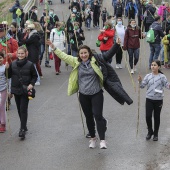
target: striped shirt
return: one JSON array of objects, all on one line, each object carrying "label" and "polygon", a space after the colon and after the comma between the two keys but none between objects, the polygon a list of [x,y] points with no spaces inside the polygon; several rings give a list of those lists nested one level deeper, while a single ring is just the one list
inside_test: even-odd
[{"label": "striped shirt", "polygon": [[170,89],[170,84],[167,80],[166,76],[165,75],[160,73],[156,75],[155,75],[151,73],[149,74],[147,74],[144,78],[142,82],[140,82],[140,88],[144,88],[147,84],[147,87],[146,98],[154,100],[162,100],[164,95],[164,87],[168,89]]},{"label": "striped shirt", "polygon": [[5,65],[1,65],[3,66],[0,66],[0,91],[2,91],[6,89],[7,87],[7,82],[5,74]]}]

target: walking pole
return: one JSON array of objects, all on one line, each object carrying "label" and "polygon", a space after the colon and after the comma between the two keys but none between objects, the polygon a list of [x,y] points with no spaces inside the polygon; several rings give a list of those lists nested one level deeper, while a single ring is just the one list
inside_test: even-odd
[{"label": "walking pole", "polygon": [[82,110],[79,98],[78,91],[77,93],[77,97],[78,99],[80,112],[82,124],[83,125],[83,129],[84,137],[86,133],[85,132],[85,128],[84,123]]},{"label": "walking pole", "polygon": [[[128,57],[123,55],[124,58],[125,60],[125,64],[128,70],[131,80],[133,86],[136,93],[136,86],[133,79],[131,72],[130,74],[130,69],[127,62],[127,58],[125,57]],[[121,43],[120,45],[122,52],[124,55],[124,52],[122,48]],[[126,50],[126,55],[127,55],[127,51]]]},{"label": "walking pole", "polygon": [[[47,0],[45,0],[45,5],[46,13],[46,17],[45,24],[46,22],[45,35],[45,43],[47,40],[47,33],[48,19],[48,14],[49,8]],[[46,61],[49,61],[48,56],[48,48],[46,43],[45,46],[45,53]]]},{"label": "walking pole", "polygon": [[[6,104],[7,102],[7,108],[6,106],[7,110],[6,108],[7,112],[7,116],[8,124],[10,135],[11,136],[12,136],[10,124],[10,120],[8,112],[9,114],[8,110],[9,111],[8,105],[9,107],[8,94],[9,93],[8,90],[9,85],[8,76],[8,70],[6,70],[6,74],[7,86],[7,99]],[[6,52],[5,50],[6,58],[6,64],[8,61],[8,54],[7,56],[8,50],[7,36],[7,23],[6,26],[5,30],[6,38]]]},{"label": "walking pole", "polygon": [[[138,109],[137,113],[138,111],[137,116],[137,125],[136,138],[138,135],[139,129],[140,115],[140,84],[138,84]],[[141,67],[141,54],[139,57],[139,64],[138,75],[140,75]],[[142,29],[141,30],[141,40],[143,38],[142,31]],[[143,29],[143,19],[142,22],[141,29],[142,27]]]},{"label": "walking pole", "polygon": [[[65,34],[65,41],[66,51],[68,51],[67,47],[68,49],[67,40],[67,28],[64,18],[63,10],[62,12],[63,21],[64,25],[64,28],[66,28],[66,30],[64,30]],[[65,63],[65,66],[67,69],[68,72],[68,65],[69,64]]]}]

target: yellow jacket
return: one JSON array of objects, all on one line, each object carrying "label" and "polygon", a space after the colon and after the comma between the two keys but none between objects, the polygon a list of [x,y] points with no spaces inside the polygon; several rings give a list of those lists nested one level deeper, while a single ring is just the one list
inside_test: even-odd
[{"label": "yellow jacket", "polygon": [[167,36],[166,34],[162,40],[162,42],[164,46],[164,62],[168,62],[168,48],[170,48],[170,44],[168,38],[167,40]]},{"label": "yellow jacket", "polygon": [[[78,85],[78,68],[80,64],[80,62],[79,62],[77,57],[74,57],[70,55],[68,55],[60,50],[61,49],[56,49],[54,52],[59,58],[68,64],[73,67],[73,69],[70,74],[68,86],[68,94],[69,96],[77,92],[79,88]],[[100,84],[102,88],[103,86],[103,75],[100,69],[96,64],[96,59],[93,57],[92,57],[90,62],[92,67],[97,75],[98,75],[100,79]]]}]

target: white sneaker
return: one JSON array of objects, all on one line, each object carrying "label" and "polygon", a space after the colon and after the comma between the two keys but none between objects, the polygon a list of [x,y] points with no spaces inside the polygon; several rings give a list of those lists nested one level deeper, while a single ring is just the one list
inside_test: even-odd
[{"label": "white sneaker", "polygon": [[89,143],[89,148],[95,149],[94,148],[96,147],[97,139],[98,138],[93,138],[89,141],[90,145]]},{"label": "white sneaker", "polygon": [[134,74],[134,70],[132,68],[131,70],[131,74]]},{"label": "white sneaker", "polygon": [[119,64],[116,64],[116,68],[119,69]]},{"label": "white sneaker", "polygon": [[137,70],[135,65],[133,69],[135,73]]},{"label": "white sneaker", "polygon": [[100,143],[100,149],[107,149],[106,142],[105,140],[101,140]]},{"label": "white sneaker", "polygon": [[122,67],[120,63],[119,65],[119,69],[122,69]]},{"label": "white sneaker", "polygon": [[40,82],[36,82],[35,85],[38,86],[40,85]]}]

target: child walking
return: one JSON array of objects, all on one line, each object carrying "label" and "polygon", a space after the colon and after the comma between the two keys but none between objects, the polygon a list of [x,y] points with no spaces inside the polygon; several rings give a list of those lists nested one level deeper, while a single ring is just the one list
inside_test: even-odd
[{"label": "child walking", "polygon": [[[146,121],[148,129],[148,133],[146,137],[146,140],[152,139],[151,138],[153,134],[153,141],[158,141],[158,134],[160,123],[160,115],[163,104],[163,100],[164,92],[163,88],[166,87],[164,88],[170,89],[170,84],[167,80],[166,76],[160,71],[161,63],[159,60],[154,60],[151,64],[151,68],[152,72],[148,74],[144,77],[143,82],[140,75],[139,74],[138,79],[140,86],[140,88],[144,88],[147,84],[146,101]],[[152,123],[152,113],[153,111],[154,119],[154,130],[153,132]]]},{"label": "child walking", "polygon": [[4,133],[6,130],[6,107],[7,91],[7,80],[5,74],[5,65],[3,64],[4,56],[4,55],[1,51],[0,54],[0,133]]}]

